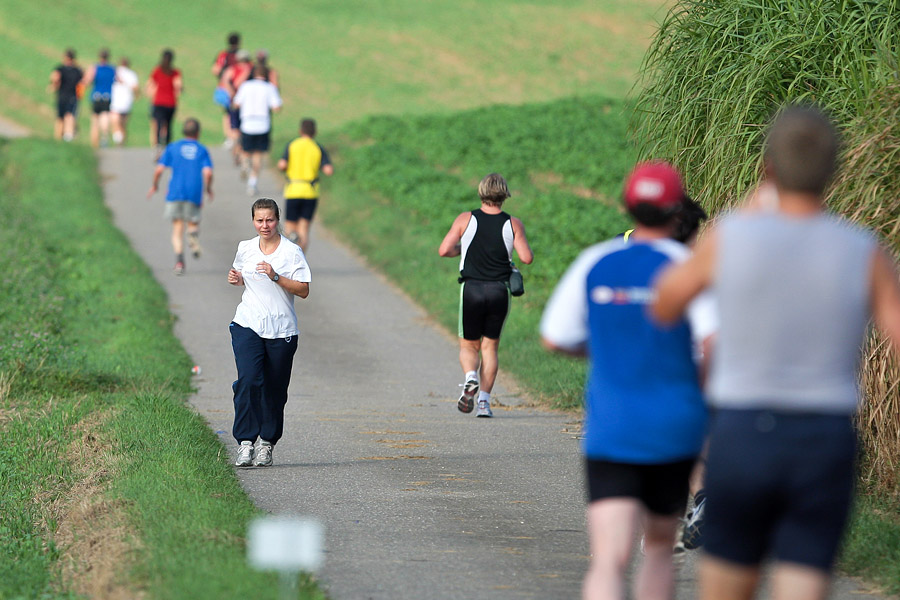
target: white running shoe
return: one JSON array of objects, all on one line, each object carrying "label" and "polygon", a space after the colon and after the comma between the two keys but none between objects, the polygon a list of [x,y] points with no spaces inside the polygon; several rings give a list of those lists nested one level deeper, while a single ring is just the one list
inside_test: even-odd
[{"label": "white running shoe", "polygon": [[474,410],[474,401],[479,391],[479,382],[474,379],[469,379],[463,384],[461,384],[463,391],[458,401],[458,411],[469,414]]},{"label": "white running shoe", "polygon": [[476,417],[489,418],[493,416],[492,409],[491,411],[489,400],[478,400],[477,406]]},{"label": "white running shoe", "polygon": [[269,442],[261,440],[256,450],[256,455],[253,465],[260,467],[265,467],[272,466],[273,462],[273,445]]},{"label": "white running shoe", "polygon": [[236,458],[235,466],[242,467],[249,467],[253,465],[254,452],[253,443],[245,440],[241,442],[238,451],[237,460]]}]

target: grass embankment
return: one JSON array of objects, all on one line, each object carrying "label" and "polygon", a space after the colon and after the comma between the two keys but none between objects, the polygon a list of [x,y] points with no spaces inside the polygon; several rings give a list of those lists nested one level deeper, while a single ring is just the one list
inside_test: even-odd
[{"label": "grass embankment", "polygon": [[[457,213],[478,207],[476,184],[487,172],[496,171],[507,176],[513,195],[504,208],[523,219],[535,253],[534,265],[521,267],[526,281],[526,295],[514,300],[500,349],[501,369],[514,375],[533,395],[554,406],[576,410],[581,404],[585,363],[548,354],[539,347],[537,324],[547,298],[563,271],[582,248],[627,229],[628,221],[618,208],[622,182],[638,153],[628,141],[629,106],[619,101],[585,98],[518,107],[498,106],[442,117],[374,117],[344,128],[331,146],[338,159],[339,174],[329,179],[321,207],[323,220],[374,265],[392,278],[451,332],[456,332],[458,297],[458,259],[440,259],[437,246]],[[894,593],[900,591],[900,525],[897,500],[862,488],[844,554],[843,568],[847,573],[864,576]]]},{"label": "grass embankment", "polygon": [[[83,148],[25,139],[0,145],[3,190],[0,194],[0,243],[7,250],[2,278],[4,311],[0,311],[0,433],[6,442],[0,446],[0,598],[136,597],[141,592],[148,598],[204,598],[253,597],[278,585],[274,576],[253,572],[246,564],[243,538],[248,520],[257,514],[221,453],[221,444],[205,423],[182,402],[190,391],[190,360],[174,336],[165,294],[110,220],[96,178],[96,160]],[[307,581],[304,597],[321,597]]]},{"label": "grass embankment", "polygon": [[[587,92],[621,96],[630,89],[664,0],[574,0],[564,3],[548,0],[521,3],[517,0],[431,0],[427,2],[388,0],[378,2],[376,9],[366,0],[332,3],[271,0],[263,3],[158,1],[119,3],[96,0],[53,4],[0,0],[0,43],[5,57],[0,66],[0,95],[4,100],[2,113],[42,135],[51,135],[55,108],[46,83],[66,47],[76,48],[81,65],[92,65],[101,46],[110,48],[114,60],[128,54],[143,83],[167,46],[175,51],[175,64],[184,73],[185,91],[175,118],[179,124],[187,115],[201,118],[208,143],[220,140],[221,111],[211,101],[215,80],[209,68],[231,30],[242,32],[245,49],[268,48],[272,64],[280,73],[285,109],[275,120],[275,130],[294,131],[301,116],[313,116],[329,127],[370,114],[451,111],[495,103],[546,100]],[[148,99],[142,98],[135,105],[130,129],[132,144],[148,144]],[[80,122],[86,138],[90,105],[83,101]]]}]

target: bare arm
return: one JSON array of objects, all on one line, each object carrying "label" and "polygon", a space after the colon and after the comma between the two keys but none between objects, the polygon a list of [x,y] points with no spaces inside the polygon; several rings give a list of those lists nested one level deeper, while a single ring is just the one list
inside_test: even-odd
[{"label": "bare arm", "polygon": [[148,199],[152,197],[158,190],[158,186],[160,178],[165,169],[164,165],[157,164],[154,170],[152,179],[152,183],[150,189],[147,194]]},{"label": "bare arm", "polygon": [[[302,282],[290,279],[284,276],[279,276],[277,281],[274,281],[275,284],[292,294],[301,298],[307,298],[309,294],[309,282]],[[261,262],[257,264],[257,271],[266,275],[270,280],[274,280],[275,272],[271,265],[266,262]]]},{"label": "bare arm", "polygon": [[651,307],[651,314],[662,323],[672,323],[681,317],[691,300],[711,283],[715,258],[717,231],[711,231],[697,244],[694,254],[685,262],[668,267],[659,278],[655,286],[657,297]]},{"label": "bare arm", "polygon": [[93,81],[95,77],[96,68],[92,64],[87,70],[83,76],[81,82],[85,86],[90,85]]},{"label": "bare arm", "polygon": [[322,167],[322,171],[325,175],[329,176],[333,175],[334,171],[333,165],[331,164],[327,164]]},{"label": "bare arm", "polygon": [[183,90],[183,81],[181,76],[179,73],[173,80],[174,95],[177,98],[182,94]]},{"label": "bare arm", "polygon": [[50,87],[51,91],[57,91],[59,88],[61,75],[59,70],[55,70],[51,72],[50,79]]},{"label": "bare arm", "polygon": [[542,345],[546,350],[575,357],[587,357],[587,348],[586,343],[575,348],[562,347],[557,345],[543,337],[541,339]]},{"label": "bare arm", "polygon": [[873,256],[871,268],[871,284],[872,310],[876,325],[892,342],[895,349],[900,352],[900,283],[896,264],[884,249],[878,248]]},{"label": "bare arm", "polygon": [[244,284],[243,278],[241,273],[235,269],[231,268],[228,273],[227,280],[229,284],[237,286],[243,286]]},{"label": "bare arm", "polygon": [[525,264],[531,264],[533,261],[533,253],[528,242],[525,232],[524,226],[520,219],[512,216],[511,220],[514,237],[513,241],[513,245],[520,261]]},{"label": "bare arm", "polygon": [[287,166],[287,162],[288,161],[283,158],[282,158],[278,160],[277,165],[278,170],[282,171],[286,171]]},{"label": "bare arm", "polygon": [[459,256],[461,252],[460,240],[464,232],[472,212],[465,212],[457,216],[439,247],[439,255],[442,257],[452,257]]},{"label": "bare arm", "polygon": [[204,181],[204,185],[209,202],[212,202],[214,198],[214,195],[212,187],[213,175],[213,171],[210,167],[205,167],[202,171]]}]

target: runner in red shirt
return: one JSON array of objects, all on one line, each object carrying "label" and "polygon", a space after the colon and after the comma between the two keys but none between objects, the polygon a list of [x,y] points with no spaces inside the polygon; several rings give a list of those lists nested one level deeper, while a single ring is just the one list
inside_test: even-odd
[{"label": "runner in red shirt", "polygon": [[171,49],[164,49],[160,63],[152,72],[147,83],[147,94],[152,104],[150,128],[150,144],[156,148],[158,154],[169,143],[171,124],[176,108],[178,96],[182,93],[182,79],[180,71],[172,66],[174,55]]},{"label": "runner in red shirt", "polygon": [[226,148],[230,148],[233,143],[231,120],[229,113],[231,99],[234,95],[229,93],[227,86],[222,82],[222,76],[225,70],[237,63],[237,53],[240,49],[241,38],[239,33],[233,31],[227,38],[228,47],[219,52],[211,68],[211,72],[217,78],[217,86],[214,95],[214,101],[224,109],[222,125]]}]

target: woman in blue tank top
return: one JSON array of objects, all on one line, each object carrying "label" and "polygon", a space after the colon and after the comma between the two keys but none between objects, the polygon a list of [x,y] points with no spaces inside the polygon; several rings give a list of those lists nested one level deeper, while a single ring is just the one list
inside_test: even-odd
[{"label": "woman in blue tank top", "polygon": [[110,130],[110,107],[112,87],[115,80],[115,69],[109,62],[109,50],[101,49],[99,53],[99,59],[98,63],[90,67],[84,76],[83,82],[85,86],[93,84],[93,89],[91,95],[92,107],[90,141],[94,147],[107,144]]}]

